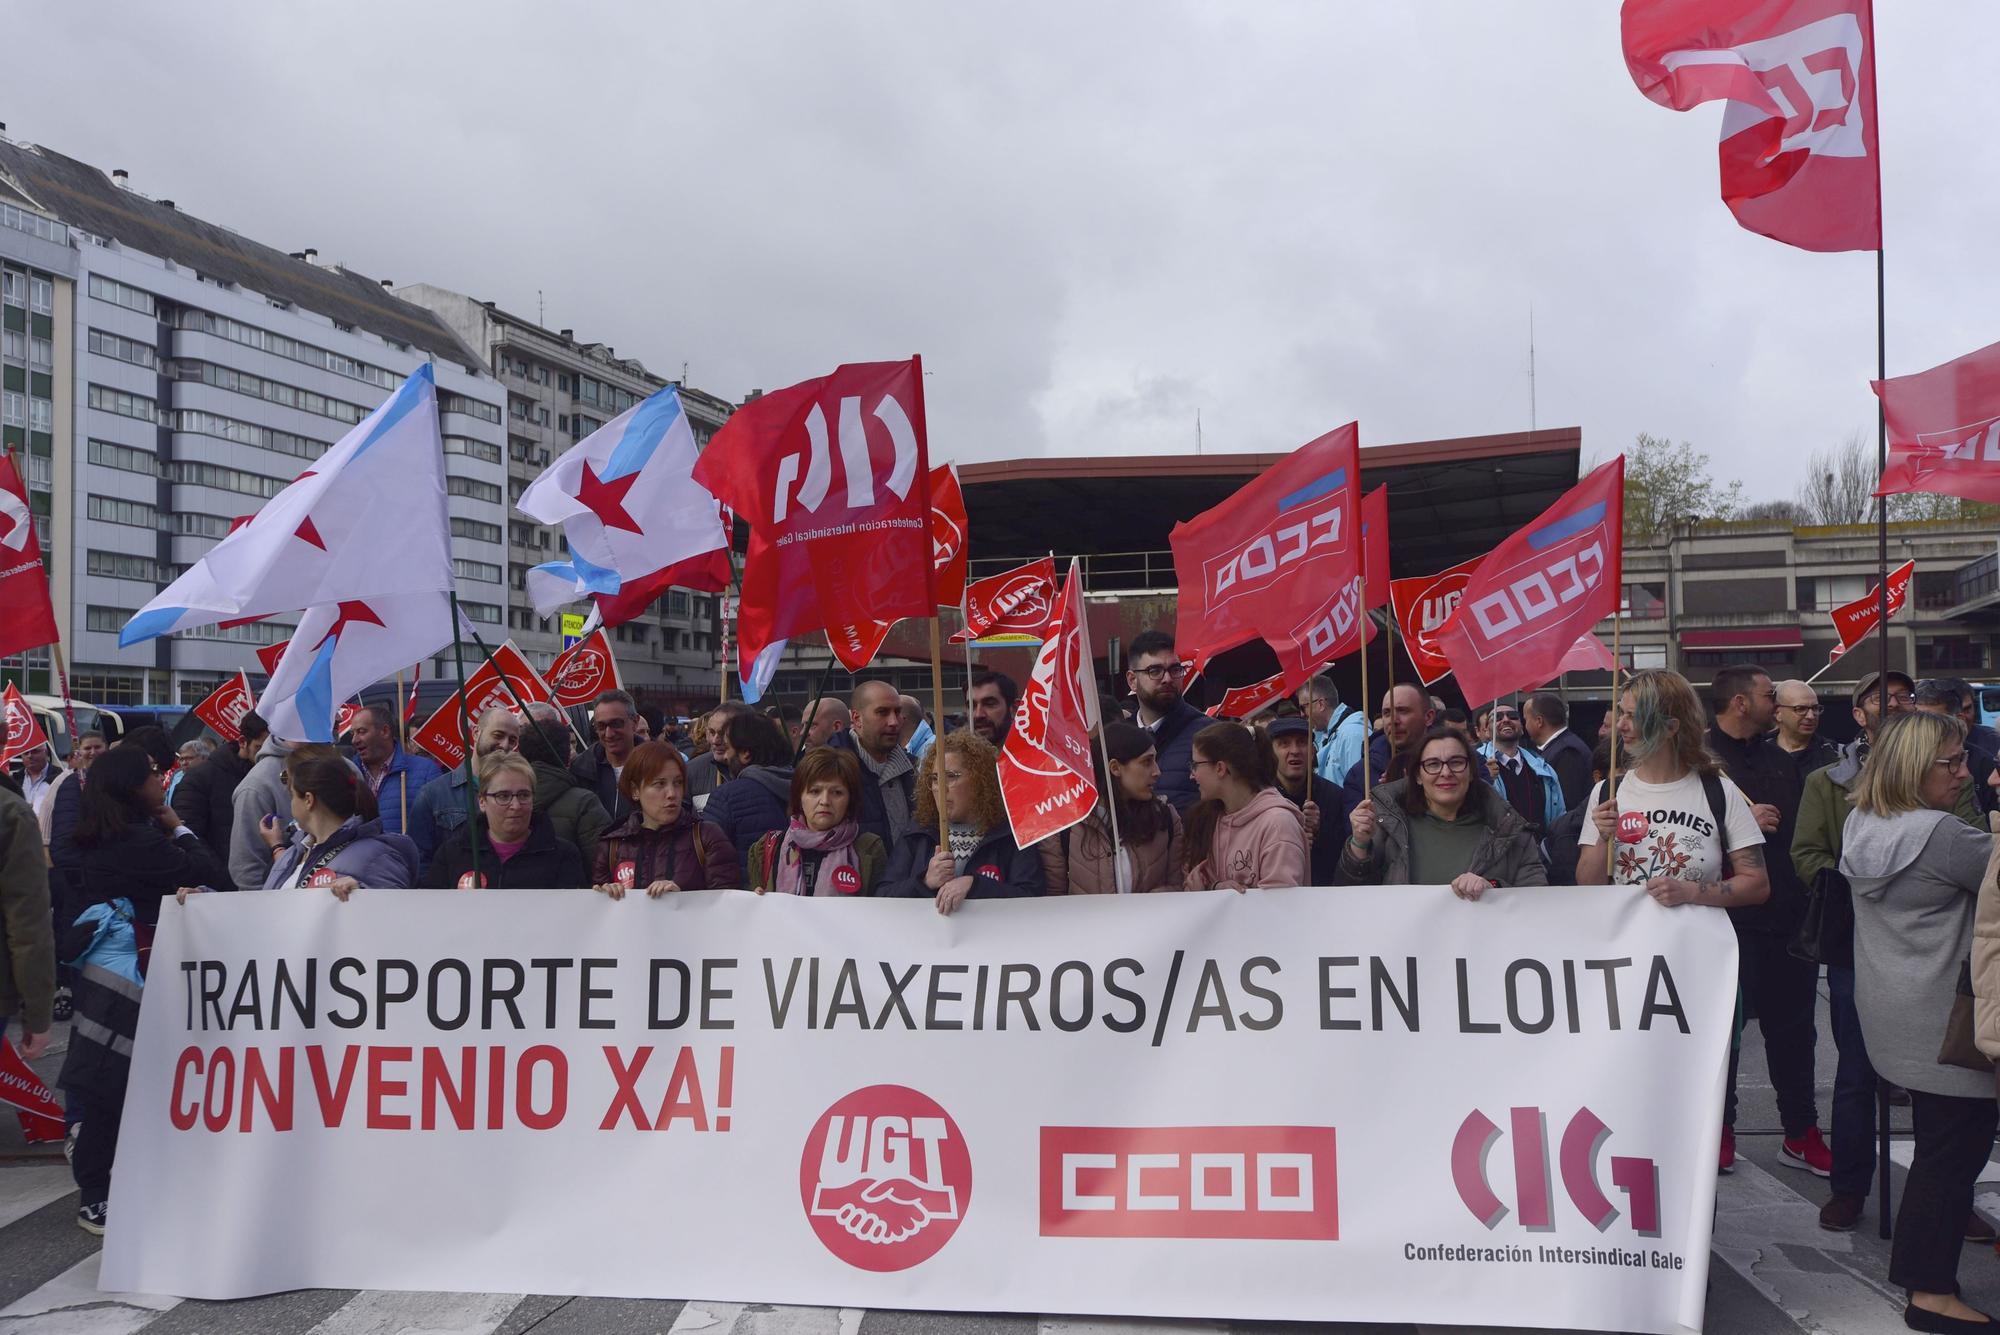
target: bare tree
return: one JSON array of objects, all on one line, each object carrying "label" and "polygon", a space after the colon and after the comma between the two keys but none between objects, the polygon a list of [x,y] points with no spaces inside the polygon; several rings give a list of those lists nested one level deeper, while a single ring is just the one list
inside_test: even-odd
[{"label": "bare tree", "polygon": [[1751,503],[1741,507],[1733,517],[1740,520],[1779,521],[1796,526],[1808,522],[1796,501],[1779,499]]},{"label": "bare tree", "polygon": [[1872,495],[1877,479],[1876,459],[1857,431],[1843,446],[1813,454],[1808,462],[1805,481],[1799,487],[1796,500],[1801,523],[1813,525],[1840,525],[1861,523],[1873,518],[1875,507]]}]

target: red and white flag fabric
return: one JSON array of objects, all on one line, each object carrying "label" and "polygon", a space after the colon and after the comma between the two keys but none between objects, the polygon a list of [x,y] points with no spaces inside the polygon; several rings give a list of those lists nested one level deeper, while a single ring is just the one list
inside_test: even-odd
[{"label": "red and white flag fabric", "polygon": [[1430,686],[1450,673],[1452,666],[1436,643],[1435,634],[1446,625],[1457,608],[1467,583],[1485,557],[1472,558],[1435,575],[1391,581],[1392,610],[1406,651],[1423,685]]},{"label": "red and white flag fabric", "polygon": [[1712,100],[1726,100],[1719,153],[1722,198],[1744,228],[1800,248],[1824,252],[1881,248],[1880,170],[1876,118],[1874,42],[1871,0],[1626,0],[1622,13],[1623,49],[1632,78],[1646,97],[1678,111]]},{"label": "red and white flag fabric", "polygon": [[1450,665],[1471,709],[1510,692],[1536,687],[1558,675],[1565,657],[1600,620],[1618,614],[1621,593],[1623,455],[1594,470],[1533,522],[1497,546],[1468,578],[1455,613],[1434,638]]},{"label": "red and white flag fabric", "polygon": [[505,642],[467,678],[463,697],[469,704],[461,705],[461,693],[455,692],[410,738],[410,745],[421,749],[450,770],[463,764],[468,737],[467,718],[475,726],[480,715],[489,708],[499,707],[518,712],[521,703],[555,702],[552,688],[509,640]]},{"label": "red and white flag fabric", "polygon": [[1595,671],[1615,671],[1617,666],[1616,659],[1594,632],[1580,637],[1558,665],[1558,676],[1568,672]]},{"label": "red and white flag fabric", "polygon": [[1100,725],[1098,695],[1084,607],[1084,592],[1079,563],[1073,559],[1051,624],[1002,745],[999,766],[1000,789],[1017,845],[1026,848],[1083,820],[1096,804],[1098,792],[1091,752],[1091,730]]},{"label": "red and white flag fabric", "polygon": [[1985,503],[2000,502],[2000,342],[1925,371],[1871,383],[1882,404],[1889,437],[1889,458],[1875,495],[1885,496],[1908,492],[1945,494]]},{"label": "red and white flag fabric", "polygon": [[937,602],[929,516],[931,505],[920,358],[907,361],[843,365],[830,374],[765,395],[739,409],[713,438],[694,468],[694,478],[750,525],[751,539],[743,573],[737,649],[740,670],[746,672],[770,642],[845,623],[932,616]]},{"label": "red and white flag fabric", "polygon": [[1177,650],[1201,672],[1216,655],[1259,638],[1268,643],[1277,656],[1288,695],[1327,663],[1359,647],[1372,627],[1362,611],[1358,424],[1350,423],[1300,447],[1221,504],[1173,528],[1170,538],[1180,593],[1176,638]]},{"label": "red and white flag fabric", "polygon": [[0,658],[58,642],[59,635],[36,528],[24,483],[15,465],[12,452],[0,453]]},{"label": "red and white flag fabric", "polygon": [[1361,504],[1365,577],[1365,606],[1370,610],[1391,605],[1391,594],[1388,496],[1385,484],[1364,495]]},{"label": "red and white flag fabric", "polygon": [[241,740],[240,719],[255,707],[255,698],[248,681],[247,673],[240,672],[227,680],[201,702],[192,708],[193,713],[228,742],[235,743]]},{"label": "red and white flag fabric", "polygon": [[[1840,641],[1833,658],[1851,649],[1867,637],[1881,622],[1882,585],[1877,585],[1861,597],[1833,609],[1830,614]],[[1909,561],[1890,572],[1887,585],[1889,619],[1894,620],[1905,604],[1914,570],[1914,561]]]},{"label": "red and white flag fabric", "polygon": [[[969,527],[960,486],[952,465],[941,465],[931,470],[931,535],[933,567],[937,584],[937,607],[959,607],[966,591],[967,536]],[[828,626],[829,646],[848,672],[859,673],[873,661],[894,622],[874,620]]]},{"label": "red and white flag fabric", "polygon": [[601,626],[558,655],[551,665],[547,680],[555,704],[564,707],[590,704],[604,691],[620,688],[621,683],[616,662],[606,630]]},{"label": "red and white flag fabric", "polygon": [[421,660],[452,642],[453,622],[448,593],[426,591],[307,607],[259,699],[258,711],[276,738],[289,741],[332,742],[341,732],[335,721],[337,707],[372,684]]},{"label": "red and white flag fabric", "polygon": [[274,673],[290,642],[289,638],[275,644],[261,647],[255,650],[255,655],[264,673],[267,677]]},{"label": "red and white flag fabric", "polygon": [[4,1035],[0,1035],[0,1102],[15,1110],[26,1143],[53,1143],[62,1141],[66,1133],[63,1110],[50,1089],[33,1071]]},{"label": "red and white flag fabric", "polygon": [[968,582],[963,593],[967,627],[952,636],[953,643],[1005,634],[1045,638],[1055,618],[1058,600],[1057,579],[1053,557],[1046,557],[997,575]]},{"label": "red and white flag fabric", "polygon": [[341,704],[336,711],[333,724],[333,732],[336,740],[349,734],[363,712],[363,706],[357,701],[348,701]]},{"label": "red and white flag fabric", "polygon": [[4,739],[0,739],[0,768],[14,759],[47,744],[47,739],[35,714],[14,683],[8,683],[0,696],[0,716],[4,717],[6,728]]},{"label": "red and white flag fabric", "polygon": [[1241,719],[1249,717],[1274,702],[1285,697],[1284,674],[1280,673],[1248,686],[1226,688],[1222,700],[1206,711],[1209,716],[1227,719]]}]

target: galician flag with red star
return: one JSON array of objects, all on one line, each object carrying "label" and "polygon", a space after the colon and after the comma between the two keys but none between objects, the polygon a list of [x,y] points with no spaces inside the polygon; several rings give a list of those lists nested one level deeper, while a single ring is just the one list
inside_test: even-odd
[{"label": "galician flag with red star", "polygon": [[[442,449],[433,370],[427,363],[411,373],[396,392],[136,614],[119,634],[121,647],[194,627],[396,595],[435,591],[441,599],[453,586]],[[449,618],[440,612],[437,627],[449,639]]]},{"label": "galician flag with red star", "polygon": [[562,454],[524,492],[516,508],[541,523],[562,525],[569,549],[565,558],[530,568],[525,583],[538,614],[547,617],[564,605],[586,597],[608,597],[669,567],[725,546],[725,536],[717,500],[691,478],[699,450],[676,388],[670,385],[609,422]]},{"label": "galician flag with red star", "polygon": [[[343,601],[306,608],[256,707],[275,737],[288,741],[334,742],[337,709],[367,686],[419,662],[452,642],[448,592],[426,591]],[[467,626],[462,633],[469,640],[473,632]]]}]

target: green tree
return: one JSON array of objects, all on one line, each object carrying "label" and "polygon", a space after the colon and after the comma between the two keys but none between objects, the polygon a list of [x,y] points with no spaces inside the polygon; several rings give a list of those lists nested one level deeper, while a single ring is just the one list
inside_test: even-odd
[{"label": "green tree", "polygon": [[1708,456],[1684,441],[1680,445],[1642,432],[1625,455],[1624,506],[1624,539],[1629,545],[1665,542],[1675,523],[1686,518],[1727,519],[1736,515],[1741,482],[1719,485],[1711,474]]}]

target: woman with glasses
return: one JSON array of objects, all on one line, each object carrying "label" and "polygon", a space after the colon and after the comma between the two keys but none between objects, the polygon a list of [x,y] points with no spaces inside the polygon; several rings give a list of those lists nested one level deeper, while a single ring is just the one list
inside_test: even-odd
[{"label": "woman with glasses", "polygon": [[672,892],[745,887],[741,858],[720,825],[696,814],[688,793],[688,767],[678,751],[663,742],[648,742],[633,749],[618,779],[621,794],[632,809],[628,816],[609,827],[599,841],[590,880],[595,889],[615,900],[638,888],[652,899]]},{"label": "woman with glasses", "polygon": [[1883,724],[1853,789],[1853,812],[1845,823],[1840,868],[1853,889],[1855,1000],[1868,1055],[1880,1077],[1909,1090],[1915,1135],[1914,1150],[1893,1236],[1888,1279],[1910,1293],[1904,1321],[1912,1329],[1937,1332],[1990,1329],[1989,1319],[1958,1297],[1957,1268],[1977,1179],[1989,1158],[1998,1121],[1993,1075],[1944,1062],[1939,1053],[1972,947],[1974,912],[1994,840],[1954,814],[1968,779],[1964,723],[1949,715],[1916,712]]},{"label": "woman with glasses", "polygon": [[1303,812],[1275,788],[1275,766],[1269,743],[1239,723],[1223,722],[1203,727],[1193,739],[1191,772],[1202,801],[1187,816],[1184,855],[1189,864],[1184,886],[1190,890],[1298,887],[1311,885]]},{"label": "woman with glasses", "polygon": [[[948,734],[927,751],[916,777],[914,823],[893,849],[878,895],[932,900],[939,914],[951,915],[967,898],[987,899],[1040,896],[1045,887],[1040,857],[1033,849],[1021,850],[1016,843],[999,792],[996,749],[968,729]],[[945,809],[939,810],[938,773],[942,767]]]},{"label": "woman with glasses", "polygon": [[1442,725],[1426,732],[1405,752],[1404,777],[1380,784],[1351,814],[1351,834],[1343,850],[1336,880],[1338,884],[1448,885],[1459,898],[1474,902],[1496,886],[1546,886],[1546,871],[1536,839],[1519,814],[1498,789],[1478,780],[1474,768],[1479,763],[1464,732]]},{"label": "woman with glasses", "polygon": [[475,764],[478,816],[446,837],[433,858],[423,884],[435,888],[583,888],[588,884],[581,855],[574,845],[557,837],[547,815],[536,813],[533,806],[536,778],[532,764],[516,752],[490,752]]},{"label": "woman with glasses", "polygon": [[416,883],[420,859],[414,842],[401,834],[384,833],[372,790],[331,746],[302,745],[286,757],[283,775],[298,836],[288,847],[277,851],[264,889],[323,888],[345,903],[354,888],[406,888]]}]

